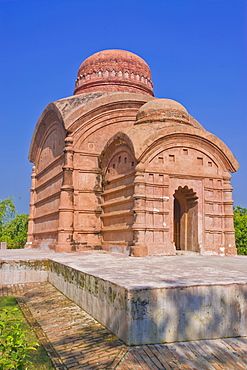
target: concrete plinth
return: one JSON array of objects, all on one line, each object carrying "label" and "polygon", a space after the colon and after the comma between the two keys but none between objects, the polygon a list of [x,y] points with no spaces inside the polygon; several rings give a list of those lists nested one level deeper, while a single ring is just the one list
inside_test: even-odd
[{"label": "concrete plinth", "polygon": [[[132,258],[100,252],[80,252],[82,253],[65,254],[47,253],[46,257],[49,262],[47,278],[53,285],[109,329],[127,344],[132,345],[227,337],[247,336],[247,275],[246,271],[247,257],[223,257],[181,256]],[[18,256],[8,255],[7,251],[1,251],[0,256],[5,264],[9,261],[18,260]],[[39,251],[32,251],[29,256],[34,259],[39,257]],[[13,276],[10,272],[8,282],[12,283]],[[22,264],[16,262],[15,266],[20,269]],[[40,269],[36,269],[38,274]]]}]

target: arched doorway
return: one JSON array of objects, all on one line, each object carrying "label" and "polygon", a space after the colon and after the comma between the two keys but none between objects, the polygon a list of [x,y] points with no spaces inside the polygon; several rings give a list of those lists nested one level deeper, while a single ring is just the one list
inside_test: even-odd
[{"label": "arched doorway", "polygon": [[173,240],[177,250],[185,250],[197,252],[199,251],[198,240],[198,198],[195,192],[187,186],[181,187],[181,186],[174,192],[173,231]]}]

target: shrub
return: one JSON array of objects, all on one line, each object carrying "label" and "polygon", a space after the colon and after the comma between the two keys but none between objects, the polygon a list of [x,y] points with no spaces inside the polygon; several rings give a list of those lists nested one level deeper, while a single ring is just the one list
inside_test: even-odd
[{"label": "shrub", "polygon": [[238,252],[239,255],[247,255],[247,209],[241,206],[238,206],[234,208],[234,225],[235,229],[236,245]]},{"label": "shrub", "polygon": [[7,198],[0,201],[0,242],[6,242],[9,249],[10,248],[23,248],[25,244],[27,239],[28,219],[28,214],[17,214],[14,202],[12,198]]},{"label": "shrub", "polygon": [[14,319],[14,315],[18,308],[15,308],[10,310],[2,309],[2,314],[0,314],[0,356],[1,354],[0,363],[0,370],[10,369],[23,370],[27,370],[27,367],[30,362],[29,359],[30,355],[29,354],[30,350],[37,350],[34,346],[38,346],[38,343],[34,342],[29,344],[24,337],[26,332],[20,328],[20,324],[17,319]]}]

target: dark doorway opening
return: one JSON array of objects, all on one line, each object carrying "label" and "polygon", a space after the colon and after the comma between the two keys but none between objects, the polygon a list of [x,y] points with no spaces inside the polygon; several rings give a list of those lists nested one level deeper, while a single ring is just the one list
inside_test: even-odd
[{"label": "dark doorway opening", "polygon": [[179,201],[175,198],[174,199],[174,242],[177,250],[180,250],[180,223],[181,213],[181,209]]},{"label": "dark doorway opening", "polygon": [[174,212],[173,233],[174,243],[177,250],[184,250],[197,252],[199,251],[198,238],[198,198],[195,192],[187,186],[183,187],[180,187],[175,191],[174,196]]}]

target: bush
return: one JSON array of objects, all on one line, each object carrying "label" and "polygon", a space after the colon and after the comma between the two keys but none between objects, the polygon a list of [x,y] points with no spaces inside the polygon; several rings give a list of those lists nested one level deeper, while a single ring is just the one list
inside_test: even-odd
[{"label": "bush", "polygon": [[241,206],[238,206],[234,208],[234,224],[236,241],[236,245],[238,252],[239,255],[247,255],[247,209]]},{"label": "bush", "polygon": [[23,248],[27,240],[28,218],[28,214],[17,214],[13,200],[11,198],[7,198],[4,200],[0,200],[0,242],[6,242],[9,249],[10,248]]},{"label": "bush", "polygon": [[30,350],[36,350],[35,346],[39,346],[36,342],[29,344],[24,337],[26,332],[20,328],[20,323],[18,323],[16,319],[14,319],[15,312],[18,309],[16,308],[10,310],[2,309],[2,313],[0,316],[0,356],[1,354],[0,363],[0,370],[10,369],[23,370],[27,370],[27,367],[30,362],[29,359],[30,356],[29,353]]},{"label": "bush", "polygon": [[23,248],[27,240],[28,217],[28,215],[26,214],[17,214],[14,219],[8,222],[4,227],[2,231],[2,236],[1,241],[3,241],[7,242],[8,248]]}]

